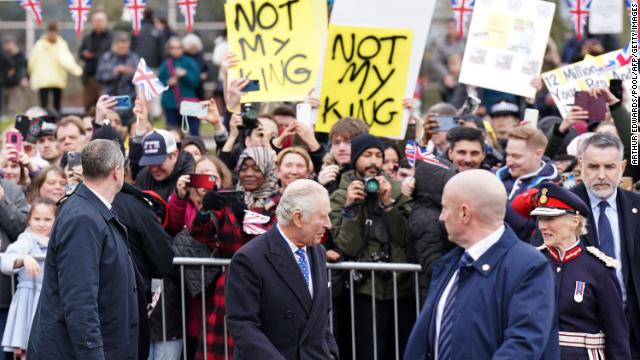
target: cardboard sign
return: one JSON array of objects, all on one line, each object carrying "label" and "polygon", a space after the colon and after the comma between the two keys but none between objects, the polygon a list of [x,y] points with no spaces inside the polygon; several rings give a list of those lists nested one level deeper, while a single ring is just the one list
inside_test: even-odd
[{"label": "cardboard sign", "polygon": [[318,0],[232,0],[225,3],[225,14],[230,50],[238,56],[240,63],[228,72],[231,79],[244,77],[260,81],[260,90],[248,93],[242,97],[242,102],[279,101],[300,101],[305,99],[310,90],[314,87],[327,34],[327,10],[326,1]]},{"label": "cardboard sign", "polygon": [[620,99],[621,101],[626,100],[623,103],[628,110],[631,110],[631,105],[630,101],[631,99],[632,77],[633,74],[631,64],[620,60],[622,49],[594,57],[589,55],[584,58],[592,60],[601,70],[601,74],[606,80],[617,79],[622,80],[624,92],[627,94],[626,99]]},{"label": "cardboard sign", "polygon": [[[435,4],[435,0],[396,0],[392,1],[384,0],[341,0],[335,2],[331,14],[331,26],[346,26],[363,28],[386,29],[408,29],[412,30],[410,56],[408,56],[408,67],[406,86],[396,97],[409,98],[413,96],[424,53]],[[408,111],[403,109],[401,115],[400,133],[385,133],[381,135],[390,138],[402,139],[405,135],[408,119]],[[319,93],[323,93],[322,84],[325,72],[323,63],[321,67],[322,76],[318,79],[316,88]],[[315,111],[316,127],[321,121],[321,110]],[[375,77],[375,73],[369,75]]]},{"label": "cardboard sign", "polygon": [[504,0],[477,0],[475,6],[468,34],[468,38],[463,59],[459,82],[531,98],[535,96],[536,89],[530,85],[531,80],[540,74],[543,59],[555,10],[555,3],[537,0],[522,1]]},{"label": "cardboard sign", "polygon": [[608,80],[604,77],[600,68],[593,59],[585,59],[585,60],[561,67],[541,74],[542,79],[562,116],[565,117],[568,112],[568,107],[574,103],[574,95],[575,91],[583,91],[595,87],[608,87]]},{"label": "cardboard sign", "polygon": [[329,29],[329,38],[326,51],[318,117],[315,131],[328,132],[333,124],[343,117],[349,116],[361,119],[370,125],[369,133],[379,136],[400,136],[402,129],[402,102],[407,82],[408,65],[412,47],[412,31],[408,29],[389,29],[336,26],[332,25]]},{"label": "cardboard sign", "polygon": [[589,32],[592,34],[618,34],[622,32],[623,28],[623,1],[617,0],[592,0],[588,20]]}]

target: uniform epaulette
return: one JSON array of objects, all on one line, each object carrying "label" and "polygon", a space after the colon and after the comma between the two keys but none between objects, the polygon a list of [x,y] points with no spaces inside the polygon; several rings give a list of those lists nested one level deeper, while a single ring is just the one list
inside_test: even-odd
[{"label": "uniform epaulette", "polygon": [[535,248],[538,250],[542,251],[547,250],[547,245],[543,244]]},{"label": "uniform epaulette", "polygon": [[599,249],[593,246],[589,246],[585,248],[587,251],[603,262],[604,262],[607,267],[618,268],[619,266],[619,262],[615,259],[609,256],[604,253]]}]

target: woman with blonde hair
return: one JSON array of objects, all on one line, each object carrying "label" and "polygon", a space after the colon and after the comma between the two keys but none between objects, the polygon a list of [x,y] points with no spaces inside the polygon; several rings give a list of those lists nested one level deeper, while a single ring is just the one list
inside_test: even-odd
[{"label": "woman with blonde hair", "polygon": [[586,223],[590,213],[589,207],[575,194],[552,183],[543,183],[538,187],[520,195],[513,201],[512,206],[522,215],[537,217],[539,230],[545,243],[540,248],[546,256],[556,275],[557,303],[561,356],[562,360],[581,359],[597,360],[612,359],[631,359],[626,317],[624,312],[620,285],[615,273],[615,268],[619,266],[616,260],[607,256],[596,247],[585,247],[580,240],[580,236],[586,234]]}]

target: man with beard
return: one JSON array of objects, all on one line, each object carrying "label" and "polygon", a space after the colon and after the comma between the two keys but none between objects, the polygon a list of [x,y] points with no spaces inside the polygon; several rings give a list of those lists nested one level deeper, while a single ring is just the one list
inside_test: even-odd
[{"label": "man with beard", "polygon": [[640,277],[640,262],[638,258],[638,244],[640,244],[640,195],[622,189],[618,187],[627,162],[623,157],[623,143],[615,136],[608,133],[597,133],[583,142],[580,149],[583,184],[571,189],[591,208],[591,215],[588,222],[588,234],[581,238],[586,245],[599,247],[605,254],[617,260],[623,265],[616,270],[616,275],[620,283],[625,310],[630,327],[630,342],[633,359],[640,359]]},{"label": "man with beard", "polygon": [[[339,187],[331,196],[331,217],[333,241],[344,260],[371,262],[384,262],[407,263],[406,243],[410,206],[409,199],[402,195],[400,190],[401,184],[392,180],[390,176],[381,171],[384,159],[384,143],[377,137],[367,134],[360,134],[351,140],[351,162],[355,168],[342,174]],[[355,329],[358,336],[355,343],[358,359],[373,359],[373,326],[377,328],[377,354],[380,359],[394,358],[396,340],[399,347],[398,352],[402,353],[412,324],[416,317],[411,278],[406,273],[397,275],[397,289],[394,288],[394,280],[390,274],[385,272],[375,272],[375,294],[376,324],[372,325],[372,280],[370,271],[354,272]],[[397,338],[394,338],[394,290],[397,296]]]}]

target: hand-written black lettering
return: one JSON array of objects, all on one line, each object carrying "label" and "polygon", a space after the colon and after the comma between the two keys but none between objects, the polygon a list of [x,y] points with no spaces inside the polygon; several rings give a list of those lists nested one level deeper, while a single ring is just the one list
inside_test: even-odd
[{"label": "hand-written black lettering", "polygon": [[273,40],[278,43],[280,44],[280,45],[273,55],[278,55],[283,48],[290,42],[290,38],[283,40],[276,37],[274,37]]},{"label": "hand-written black lettering", "polygon": [[[303,65],[306,64],[307,56],[303,54],[295,54],[286,59],[280,59],[278,64],[273,62],[268,64],[266,70],[265,67],[260,69],[260,74],[262,78],[260,82],[266,92],[268,91],[270,85],[275,83],[281,86],[285,86],[287,84],[304,84],[310,80],[312,72],[308,67]],[[245,72],[244,68],[240,68],[239,71],[240,77],[251,78],[252,71]],[[298,65],[296,60],[303,63]]]},{"label": "hand-written black lettering", "polygon": [[265,58],[264,65],[259,68],[254,67],[250,69],[239,67],[239,76],[251,78],[253,72],[255,77],[260,78],[262,90],[267,91],[275,86],[285,86],[289,84],[304,84],[312,80],[308,56],[297,51],[290,55],[286,52],[291,46],[291,36],[296,36],[296,34],[281,31],[285,22],[289,31],[294,31],[293,27],[297,6],[300,0],[272,0],[260,4],[253,0],[249,2],[235,4],[233,8],[234,20],[233,25],[235,30],[251,33],[238,39],[242,61],[248,61],[252,62],[258,59]]},{"label": "hand-written black lettering", "polygon": [[[381,54],[383,40],[390,42],[389,55],[387,62],[389,65],[393,65],[393,56],[395,49],[397,40],[401,39],[406,40],[407,36],[393,36],[383,37],[367,36],[357,42],[354,33],[351,33],[351,49],[348,56],[345,51],[345,42],[341,33],[334,38],[332,49],[332,60],[336,59],[338,44],[342,53],[342,58],[348,64],[338,81],[341,85],[347,78],[349,82],[355,82],[360,78],[360,84],[358,90],[358,95],[361,95],[368,81],[373,81],[374,78],[369,76],[370,69],[376,74],[377,86],[365,99],[370,100],[388,83],[396,69],[389,70],[388,74],[382,75],[379,67],[371,62],[372,59]],[[355,53],[360,60],[354,59]],[[358,43],[356,48],[356,42]]]},{"label": "hand-written black lettering", "polygon": [[234,7],[235,12],[234,21],[234,27],[236,31],[239,31],[241,27],[241,17],[243,18],[246,25],[251,32],[255,31],[257,26],[264,30],[272,29],[278,22],[280,17],[277,8],[281,9],[286,8],[286,15],[288,22],[288,26],[289,30],[293,30],[292,11],[292,5],[299,2],[299,0],[289,0],[284,3],[277,6],[269,2],[265,2],[257,8],[255,1],[251,0],[250,5],[251,9],[248,15],[243,3],[237,3]]},{"label": "hand-written black lettering", "polygon": [[[332,60],[336,60],[337,48],[339,43],[342,56],[345,62],[351,62],[355,52],[361,60],[369,60],[379,55],[380,51],[382,50],[383,42],[389,42],[389,55],[387,59],[387,62],[390,66],[393,62],[396,45],[398,40],[407,40],[407,36],[399,35],[381,37],[371,36],[367,36],[356,42],[356,35],[352,32],[350,35],[351,40],[349,55],[346,54],[344,38],[342,34],[337,34],[332,45]],[[366,48],[374,45],[375,51]]]},{"label": "hand-written black lettering", "polygon": [[361,119],[371,126],[375,124],[380,125],[387,125],[395,120],[399,119],[399,112],[393,109],[387,109],[387,107],[393,105],[394,99],[390,97],[385,98],[381,100],[366,101],[362,98],[352,101],[348,101],[332,99],[331,96],[326,96],[322,101],[322,105],[321,122],[326,123],[333,119],[337,120],[343,117],[343,115],[354,117]]},{"label": "hand-written black lettering", "polygon": [[[330,44],[331,60],[340,63],[345,63],[344,69],[337,79],[337,83],[341,86],[347,86],[352,83],[357,86],[357,95],[350,100],[332,98],[330,94],[324,95],[321,101],[322,108],[320,120],[324,123],[330,123],[344,116],[353,116],[363,120],[370,125],[386,125],[400,119],[400,112],[397,107],[398,99],[384,94],[383,90],[392,80],[397,73],[395,65],[400,59],[395,59],[395,51],[402,41],[408,41],[408,37],[403,35],[383,36],[368,35],[360,38],[354,33],[343,32],[335,35]],[[380,67],[383,63],[390,66]]]},{"label": "hand-written black lettering", "polygon": [[255,39],[252,47],[249,41],[244,38],[240,38],[238,42],[240,46],[242,54],[242,60],[247,60],[247,53],[246,48],[248,47],[251,52],[257,52],[259,48],[261,53],[264,57],[266,55],[264,43],[261,34],[256,34]]}]

